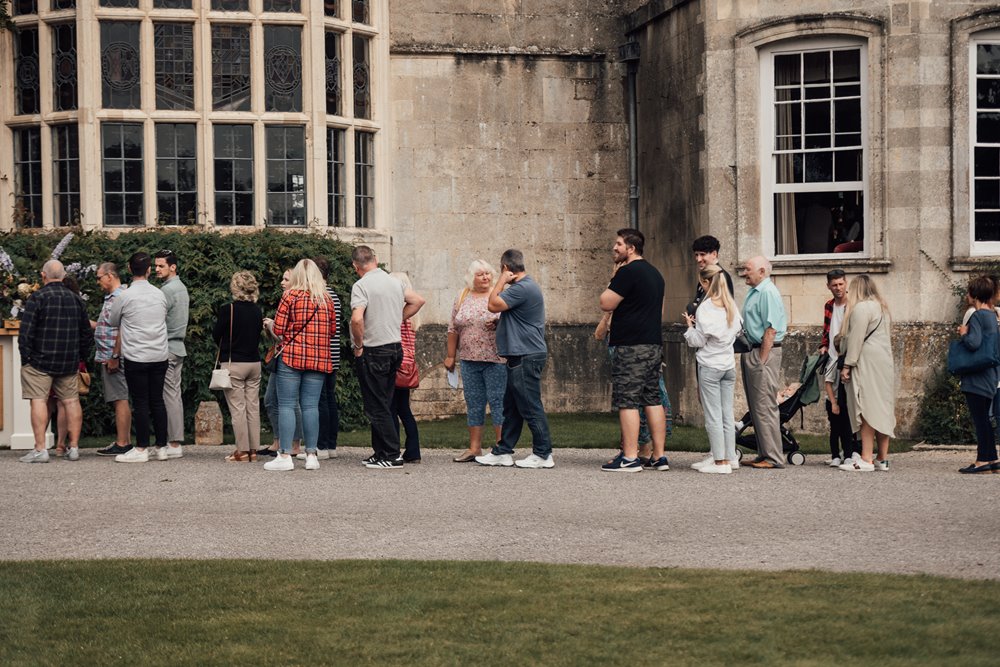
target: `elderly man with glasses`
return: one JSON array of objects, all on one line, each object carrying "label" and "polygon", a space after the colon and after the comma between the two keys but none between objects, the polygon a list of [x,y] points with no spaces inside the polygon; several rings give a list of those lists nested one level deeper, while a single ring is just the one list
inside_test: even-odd
[{"label": "elderly man with glasses", "polygon": [[96,321],[91,320],[91,326],[94,330],[95,348],[95,360],[100,366],[104,398],[106,402],[112,404],[115,412],[116,438],[109,446],[97,450],[98,456],[115,456],[128,452],[132,447],[130,442],[131,414],[128,397],[128,389],[121,363],[121,345],[119,328],[110,324],[111,305],[124,290],[116,264],[106,261],[98,266],[96,276],[98,284],[105,294],[101,313]]}]

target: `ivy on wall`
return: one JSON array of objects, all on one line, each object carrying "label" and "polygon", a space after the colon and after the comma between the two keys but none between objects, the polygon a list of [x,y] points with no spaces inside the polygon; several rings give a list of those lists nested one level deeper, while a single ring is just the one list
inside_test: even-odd
[{"label": "ivy on wall", "polygon": [[[151,230],[139,231],[112,236],[102,232],[84,232],[74,229],[74,236],[59,258],[65,264],[85,267],[107,261],[113,262],[127,275],[127,259],[139,250],[152,254],[161,249],[172,250],[178,257],[178,274],[190,293],[190,316],[186,340],[187,356],[183,369],[182,390],[185,408],[185,431],[192,435],[194,414],[201,400],[217,400],[226,413],[225,400],[221,393],[209,391],[208,384],[217,351],[211,337],[219,308],[231,301],[229,286],[231,275],[238,270],[249,270],[255,275],[260,286],[260,303],[266,316],[273,316],[281,295],[280,281],[284,271],[303,258],[325,256],[330,262],[329,282],[341,298],[345,316],[340,328],[342,363],[337,386],[342,430],[350,430],[365,425],[359,387],[353,371],[347,325],[350,288],[357,277],[351,265],[351,246],[336,239],[305,233],[290,233],[265,230],[256,233],[223,235],[207,232]],[[50,233],[12,232],[0,234],[0,246],[10,257],[18,274],[28,280],[38,281],[41,267],[68,231],[64,229]],[[84,398],[84,435],[114,434],[113,412],[103,400],[101,382],[93,382],[90,395]],[[104,297],[91,271],[81,273],[81,291],[86,296],[90,318],[97,319]],[[89,360],[91,372],[96,370],[93,361]],[[153,275],[152,284],[160,283]]]}]

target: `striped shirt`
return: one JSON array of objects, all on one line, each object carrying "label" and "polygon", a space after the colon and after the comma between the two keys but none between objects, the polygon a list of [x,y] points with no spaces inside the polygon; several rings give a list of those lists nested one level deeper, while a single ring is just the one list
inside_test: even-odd
[{"label": "striped shirt", "polygon": [[416,339],[415,332],[409,320],[403,320],[401,324],[401,344],[403,353],[403,357],[400,368],[400,372],[408,374],[415,362],[415,347]]},{"label": "striped shirt", "polygon": [[[336,334],[330,338],[330,348],[332,367],[334,372],[338,371],[340,367],[341,347],[340,336]],[[342,320],[342,306],[339,298],[334,289],[328,286],[327,292],[333,304],[334,309],[337,332],[340,331]]]},{"label": "striped shirt", "polygon": [[333,371],[331,357],[331,339],[337,338],[337,324],[333,302],[327,298],[319,307],[313,302],[308,292],[301,290],[289,290],[282,298],[275,317],[274,332],[283,342],[282,361],[291,368],[300,371],[314,371],[328,374]]},{"label": "striped shirt", "polygon": [[111,306],[117,296],[125,290],[125,286],[120,286],[111,293],[104,296],[103,306],[94,331],[95,347],[95,361],[99,363],[107,363],[112,357],[115,343],[119,334],[118,328],[110,325],[110,314]]}]

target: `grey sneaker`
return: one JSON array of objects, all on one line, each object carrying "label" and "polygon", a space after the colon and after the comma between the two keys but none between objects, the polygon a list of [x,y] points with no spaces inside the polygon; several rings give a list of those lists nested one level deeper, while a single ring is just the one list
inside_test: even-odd
[{"label": "grey sneaker", "polygon": [[78,461],[80,456],[78,447],[70,447],[67,451],[66,459],[69,461]]},{"label": "grey sneaker", "polygon": [[32,451],[25,455],[19,458],[19,462],[30,463],[45,463],[49,462],[49,454],[47,450],[38,450],[32,449]]}]

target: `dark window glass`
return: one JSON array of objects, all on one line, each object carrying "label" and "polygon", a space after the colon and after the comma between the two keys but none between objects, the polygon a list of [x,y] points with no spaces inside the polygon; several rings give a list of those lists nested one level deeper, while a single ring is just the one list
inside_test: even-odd
[{"label": "dark window glass", "polygon": [[1000,44],[981,44],[977,46],[977,74],[981,74],[996,75],[1000,74]]},{"label": "dark window glass", "polygon": [[371,24],[369,0],[352,0],[352,21],[360,23]]},{"label": "dark window glass", "polygon": [[325,0],[324,5],[324,14],[329,17],[338,17],[339,13],[338,0]]},{"label": "dark window glass", "polygon": [[111,226],[139,226],[143,224],[143,127],[141,123],[103,123],[102,128],[102,141],[104,200],[104,224]]},{"label": "dark window glass", "polygon": [[15,99],[15,114],[34,114],[39,113],[39,65],[38,42],[38,30],[25,28],[15,31],[14,35],[15,54],[14,52],[16,86]]},{"label": "dark window glass", "polygon": [[250,31],[249,27],[240,25],[212,25],[212,55],[213,71],[212,76],[213,110],[246,111],[250,110],[251,94],[251,68]]},{"label": "dark window glass", "polygon": [[263,5],[263,11],[268,12],[300,12],[300,0],[264,0]]},{"label": "dark window glass", "polygon": [[327,32],[325,37],[326,63],[326,110],[328,114],[341,115],[341,75],[340,34],[333,32]]},{"label": "dark window glass", "polygon": [[50,0],[50,7],[53,11],[67,9],[74,9],[76,6],[76,0]]},{"label": "dark window glass", "polygon": [[269,225],[282,226],[302,226],[306,225],[304,128],[299,127],[270,126],[265,128],[267,173],[267,219]]},{"label": "dark window glass", "polygon": [[328,225],[335,226],[344,226],[346,222],[345,169],[345,130],[328,127],[327,136],[327,161]]},{"label": "dark window glass", "polygon": [[775,248],[782,254],[860,253],[864,251],[864,204],[863,193],[859,190],[835,191],[821,192],[784,192],[774,193]]},{"label": "dark window glass", "polygon": [[76,40],[76,26],[72,23],[60,24],[52,26],[53,64],[53,110],[58,111],[73,110],[77,108],[77,63]]},{"label": "dark window glass", "polygon": [[100,0],[100,6],[104,7],[119,8],[138,8],[138,0]]},{"label": "dark window glass", "polygon": [[212,0],[211,7],[212,10],[223,11],[248,11],[248,0]]},{"label": "dark window glass", "polygon": [[102,100],[104,108],[138,109],[141,105],[141,70],[139,42],[140,24],[136,22],[101,22],[102,64],[102,77],[103,81]]},{"label": "dark window glass", "polygon": [[217,225],[252,225],[254,220],[253,199],[253,128],[249,125],[214,125],[214,153],[215,213]]},{"label": "dark window glass", "polygon": [[991,144],[1000,143],[1000,113],[977,113],[977,126],[976,139],[978,143],[987,143]]},{"label": "dark window glass", "polygon": [[1000,108],[1000,79],[988,79],[980,78],[977,82],[977,107],[981,109],[993,109]]},{"label": "dark window glass", "polygon": [[58,226],[67,226],[81,224],[80,203],[79,157],[79,133],[77,124],[52,126],[53,188],[54,201],[53,205],[54,223]]},{"label": "dark window glass", "polygon": [[371,99],[369,53],[370,39],[354,34],[353,39],[353,60],[354,116],[358,118],[371,119]]},{"label": "dark window glass", "polygon": [[15,16],[20,15],[28,15],[37,13],[37,0],[12,0],[11,4],[12,8],[11,14]]},{"label": "dark window glass", "polygon": [[265,107],[266,111],[276,111],[281,112],[302,110],[302,70],[301,47],[301,27],[266,25],[264,29],[264,37]]},{"label": "dark window glass", "polygon": [[153,7],[157,9],[192,9],[192,4],[191,0],[154,0]]},{"label": "dark window glass", "polygon": [[977,177],[1000,177],[1000,148],[992,147],[976,147],[974,155],[974,175]]},{"label": "dark window glass", "polygon": [[975,215],[975,240],[978,242],[996,242],[1000,241],[1000,211],[977,211]]},{"label": "dark window glass", "polygon": [[357,227],[373,227],[374,221],[374,135],[366,132],[355,132],[355,223]]},{"label": "dark window glass", "polygon": [[14,147],[14,214],[17,225],[21,227],[42,227],[41,197],[42,193],[41,164],[41,144],[40,129],[36,127],[13,131]]},{"label": "dark window glass", "polygon": [[156,23],[154,29],[156,105],[157,109],[194,109],[194,62],[193,29],[192,24],[174,23]]},{"label": "dark window glass", "polygon": [[974,193],[975,205],[976,209],[981,209],[1000,210],[1000,180],[991,178],[989,179],[977,178],[975,181],[975,189]]},{"label": "dark window glass", "polygon": [[181,124],[173,124],[162,123],[156,125],[157,213],[157,223],[163,225],[192,225],[198,223],[197,159],[196,154],[196,125],[191,123]]}]

